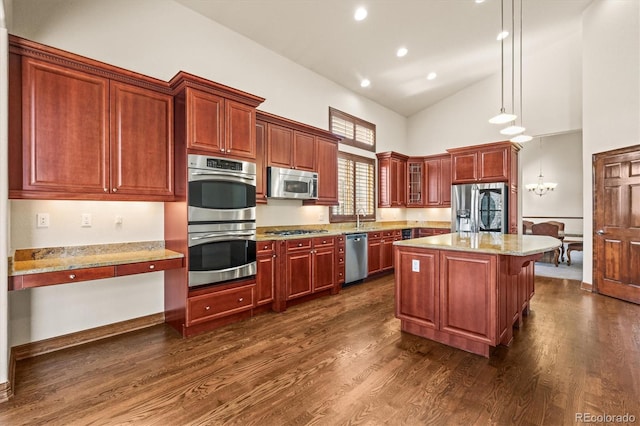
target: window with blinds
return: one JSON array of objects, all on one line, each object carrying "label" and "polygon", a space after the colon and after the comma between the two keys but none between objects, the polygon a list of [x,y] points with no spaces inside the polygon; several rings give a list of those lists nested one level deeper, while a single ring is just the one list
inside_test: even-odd
[{"label": "window with blinds", "polygon": [[370,158],[362,157],[356,155],[338,152],[338,205],[330,208],[330,222],[341,222],[356,221],[356,213],[360,213],[361,220],[368,219],[375,220],[375,160]]},{"label": "window with blinds", "polygon": [[330,131],[333,133],[342,137],[341,143],[370,151],[375,153],[375,137],[376,129],[375,125],[343,112],[330,107],[329,112]]}]

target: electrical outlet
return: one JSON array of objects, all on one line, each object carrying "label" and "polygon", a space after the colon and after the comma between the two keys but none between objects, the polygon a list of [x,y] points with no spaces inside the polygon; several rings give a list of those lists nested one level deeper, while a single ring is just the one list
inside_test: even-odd
[{"label": "electrical outlet", "polygon": [[92,225],[92,217],[90,213],[83,213],[81,216],[81,227],[91,227]]},{"label": "electrical outlet", "polygon": [[50,223],[50,218],[49,213],[37,213],[36,218],[36,227],[39,228],[45,228],[49,227]]},{"label": "electrical outlet", "polygon": [[116,215],[115,218],[115,224],[118,225],[122,225],[123,223],[123,217],[120,215]]}]

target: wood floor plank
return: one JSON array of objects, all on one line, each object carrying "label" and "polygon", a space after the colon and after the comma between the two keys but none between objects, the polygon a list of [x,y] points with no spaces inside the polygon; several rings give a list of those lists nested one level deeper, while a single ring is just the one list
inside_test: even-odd
[{"label": "wood floor plank", "polygon": [[227,424],[250,425],[327,425],[356,424],[374,425],[477,424],[573,424],[577,413],[605,414],[632,414],[640,422],[640,404],[635,396],[640,394],[640,306],[582,291],[579,282],[538,277],[530,314],[514,335],[512,346],[496,348],[488,359],[402,332],[394,315],[393,276],[389,275],[345,289],[339,294],[292,307],[283,313],[269,313],[185,340],[163,324],[17,362],[15,396],[0,406],[0,425],[42,424],[51,425],[121,424],[206,425]]}]

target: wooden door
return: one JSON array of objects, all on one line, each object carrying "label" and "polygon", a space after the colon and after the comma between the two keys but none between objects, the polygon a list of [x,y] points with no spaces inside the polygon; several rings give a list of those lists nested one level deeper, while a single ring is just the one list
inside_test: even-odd
[{"label": "wooden door", "polygon": [[627,148],[594,155],[595,183],[594,212],[594,278],[595,290],[599,293],[636,303],[640,302],[640,145]]},{"label": "wooden door", "polygon": [[391,160],[391,170],[390,177],[391,181],[390,190],[391,206],[396,207],[406,206],[406,194],[407,190],[406,181],[406,161],[393,158]]},{"label": "wooden door", "polygon": [[438,159],[431,159],[429,160],[425,160],[424,166],[425,174],[425,185],[426,189],[425,206],[437,206],[441,204],[441,161]]},{"label": "wooden door", "polygon": [[224,123],[223,119],[224,109],[224,98],[209,93],[203,92],[186,87],[186,104],[187,128],[187,148],[203,150],[215,154],[224,153]]},{"label": "wooden door", "polygon": [[314,204],[329,205],[338,205],[338,172],[337,168],[338,146],[336,142],[318,137],[316,140],[316,153],[318,176],[318,200],[315,200]]},{"label": "wooden door", "polygon": [[256,171],[257,175],[256,184],[256,203],[261,204],[266,204],[267,202],[266,196],[267,184],[266,147],[266,130],[267,124],[261,121],[256,121]]},{"label": "wooden door", "polygon": [[293,163],[294,169],[309,171],[317,171],[315,160],[315,137],[306,133],[295,131],[294,136]]},{"label": "wooden door", "polygon": [[477,160],[478,156],[477,152],[469,152],[463,153],[452,154],[452,178],[454,184],[461,183],[471,183],[476,182],[478,175],[477,165],[478,161]]},{"label": "wooden door", "polygon": [[441,195],[441,207],[451,207],[451,188],[452,184],[451,169],[451,158],[448,154],[446,157],[441,159],[440,191]]},{"label": "wooden door", "polygon": [[272,302],[274,298],[274,286],[276,278],[276,269],[275,254],[268,252],[257,256],[256,260],[257,264],[256,281],[256,306]]},{"label": "wooden door", "polygon": [[109,191],[109,149],[108,125],[109,115],[109,83],[107,79],[30,58],[23,58],[23,118],[24,162],[26,169],[23,179],[23,189],[31,190],[89,194],[99,194]]},{"label": "wooden door", "polygon": [[379,272],[381,269],[381,239],[377,238],[373,240],[369,235],[368,242],[368,274]]},{"label": "wooden door", "polygon": [[395,315],[399,319],[412,322],[428,328],[439,329],[439,251],[423,249],[418,252],[413,252],[408,248],[403,248],[398,250],[399,265],[397,270]]},{"label": "wooden door", "polygon": [[287,300],[312,293],[312,255],[311,250],[296,251],[288,252],[286,256],[286,278]]},{"label": "wooden door", "polygon": [[388,270],[393,268],[393,244],[394,238],[391,236],[385,237],[381,240],[380,253],[380,270]]},{"label": "wooden door", "polygon": [[506,181],[510,178],[508,167],[509,155],[509,148],[494,148],[488,149],[480,150],[478,155],[479,163],[479,173],[478,180],[484,182],[493,182]]},{"label": "wooden door", "polygon": [[276,167],[291,168],[292,166],[293,138],[293,130],[288,128],[272,124],[269,123],[267,127],[267,165]]},{"label": "wooden door", "polygon": [[233,157],[239,157],[254,160],[256,159],[256,148],[255,135],[256,115],[255,108],[242,103],[226,99],[225,102],[225,130],[226,134],[225,141],[226,148],[225,153]]},{"label": "wooden door", "polygon": [[318,248],[314,250],[314,270],[313,291],[319,291],[331,288],[334,286],[336,273],[336,265],[335,261],[336,259],[334,246],[328,247]]},{"label": "wooden door", "polygon": [[169,200],[173,193],[173,96],[122,83],[111,82],[111,193],[141,195],[136,199],[144,199],[146,195],[152,198],[158,196]]},{"label": "wooden door", "polygon": [[428,180],[423,172],[423,162],[418,159],[407,161],[407,195],[406,199],[407,207],[424,207],[424,189],[429,186],[424,183]]}]

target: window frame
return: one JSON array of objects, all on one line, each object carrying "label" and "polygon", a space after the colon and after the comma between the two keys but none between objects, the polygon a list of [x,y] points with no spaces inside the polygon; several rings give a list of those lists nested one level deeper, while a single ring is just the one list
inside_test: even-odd
[{"label": "window frame", "polygon": [[[375,153],[376,151],[376,125],[329,106],[329,128],[331,132],[342,137],[341,143],[347,145],[368,151]],[[350,138],[334,131],[333,128],[333,118],[334,116],[353,124],[354,130],[354,137]],[[359,126],[372,131],[373,135],[373,144],[368,144],[355,139],[356,127]]]},{"label": "window frame", "polygon": [[[367,214],[360,216],[360,222],[370,222],[375,221],[376,217],[376,159],[362,156],[360,155],[339,151],[338,154],[338,162],[341,158],[357,162],[364,163],[372,166],[373,204],[371,214]],[[353,208],[354,214],[348,215],[338,215],[333,213],[333,207],[329,207],[329,223],[357,222],[356,198],[355,195],[357,186],[356,175],[356,170],[355,166],[353,172],[354,174],[352,192],[354,194],[353,199]]]}]

